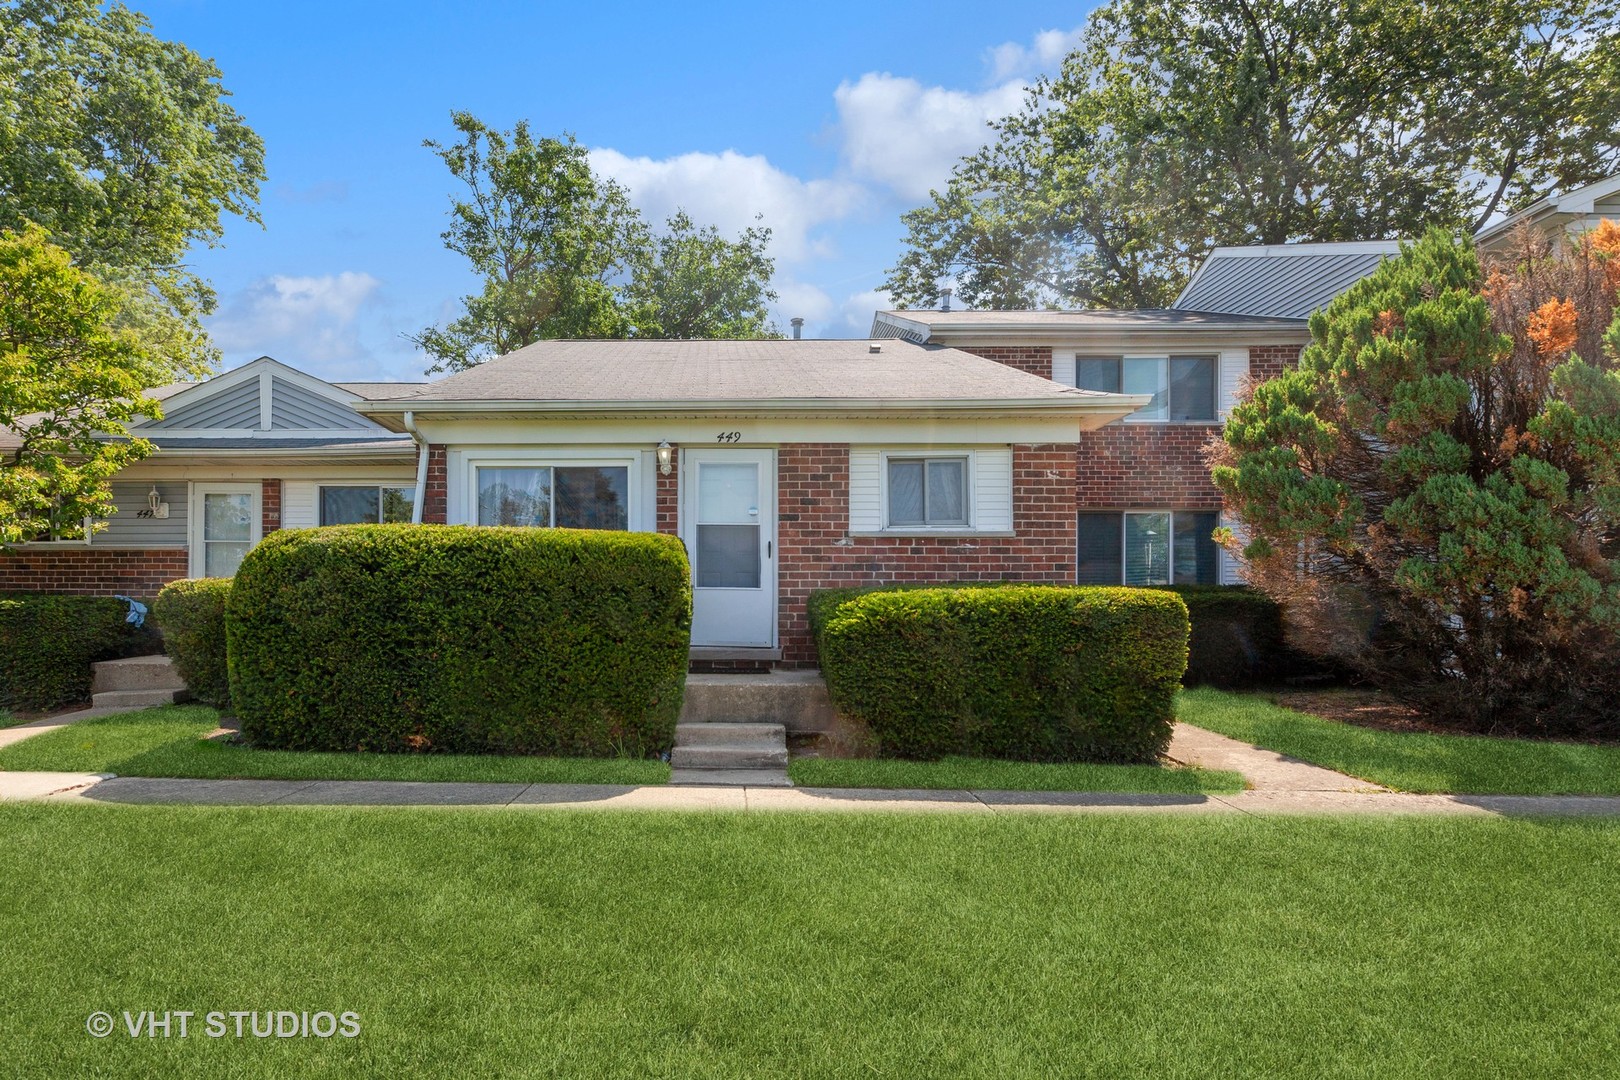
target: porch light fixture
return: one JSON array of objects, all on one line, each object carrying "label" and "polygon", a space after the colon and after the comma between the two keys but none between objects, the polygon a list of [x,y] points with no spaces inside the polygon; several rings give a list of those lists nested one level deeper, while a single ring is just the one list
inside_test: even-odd
[{"label": "porch light fixture", "polygon": [[667,476],[673,472],[673,448],[667,440],[661,440],[656,449],[659,472]]}]

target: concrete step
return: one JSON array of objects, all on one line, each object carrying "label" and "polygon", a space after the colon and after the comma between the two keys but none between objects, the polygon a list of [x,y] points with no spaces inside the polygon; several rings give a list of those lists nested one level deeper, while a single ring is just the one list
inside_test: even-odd
[{"label": "concrete step", "polygon": [[146,655],[93,663],[92,693],[151,690],[184,690],[186,686],[167,655]]},{"label": "concrete step", "polygon": [[183,688],[177,689],[147,689],[103,691],[92,695],[92,707],[97,708],[153,706],[171,704],[189,699],[189,692]]},{"label": "concrete step", "polygon": [[687,676],[681,723],[778,724],[793,732],[825,732],[835,730],[837,720],[820,673],[815,671],[773,671],[762,673],[716,674],[692,674]]},{"label": "concrete step", "polygon": [[741,723],[679,723],[676,729],[676,746],[720,745],[757,745],[767,748],[785,745],[785,728],[779,724]]},{"label": "concrete step", "polygon": [[707,769],[686,768],[672,770],[670,785],[674,786],[777,787],[793,787],[784,769],[751,770],[747,769]]},{"label": "concrete step", "polygon": [[788,752],[785,746],[773,747],[762,747],[754,745],[721,745],[677,746],[671,752],[671,766],[677,769],[785,769],[788,762]]}]

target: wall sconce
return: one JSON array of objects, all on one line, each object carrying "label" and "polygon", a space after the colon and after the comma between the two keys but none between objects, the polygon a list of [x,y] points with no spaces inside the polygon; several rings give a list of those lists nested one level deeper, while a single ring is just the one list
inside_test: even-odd
[{"label": "wall sconce", "polygon": [[663,440],[657,445],[656,452],[659,471],[662,475],[670,475],[673,470],[673,448],[667,440]]},{"label": "wall sconce", "polygon": [[167,519],[169,515],[169,505],[163,501],[161,494],[154,484],[147,497],[149,516],[155,519]]}]

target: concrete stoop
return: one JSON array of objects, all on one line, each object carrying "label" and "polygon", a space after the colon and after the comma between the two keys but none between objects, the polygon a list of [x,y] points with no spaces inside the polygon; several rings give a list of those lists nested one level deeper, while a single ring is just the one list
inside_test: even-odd
[{"label": "concrete stoop", "polygon": [[698,722],[677,724],[675,745],[671,754],[672,784],[713,784],[767,786],[788,786],[786,768],[788,760],[785,728],[779,724],[757,723]]},{"label": "concrete stoop", "polygon": [[171,704],[190,699],[189,691],[166,655],[147,655],[93,663],[92,703],[95,708],[145,706]]},{"label": "concrete stoop", "polygon": [[833,731],[837,725],[837,718],[830,701],[825,683],[818,671],[771,671],[758,673],[698,673],[687,676],[681,723],[732,723],[775,724],[795,733]]}]

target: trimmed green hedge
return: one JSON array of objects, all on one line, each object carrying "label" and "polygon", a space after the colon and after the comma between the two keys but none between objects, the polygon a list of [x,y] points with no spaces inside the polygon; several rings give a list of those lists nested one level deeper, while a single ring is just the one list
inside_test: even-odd
[{"label": "trimmed green hedge", "polygon": [[836,590],[811,597],[810,612],[824,673],[835,707],[868,727],[882,756],[933,759],[949,754],[1034,761],[1153,762],[1167,747],[1174,719],[1174,699],[1187,659],[1188,609],[1175,595],[1155,590],[1075,586],[998,585],[867,591]]},{"label": "trimmed green hedge", "polygon": [[127,621],[127,604],[113,598],[48,594],[11,594],[0,596],[0,707],[43,711],[85,701],[91,696],[92,662],[124,656],[139,634]]},{"label": "trimmed green hedge", "polygon": [[200,701],[225,709],[230,703],[225,624],[225,611],[232,584],[226,577],[175,580],[163,588],[153,605],[153,616],[164,633],[164,647],[193,696]]},{"label": "trimmed green hedge", "polygon": [[1298,658],[1286,647],[1281,610],[1274,600],[1260,592],[1241,586],[1192,585],[1164,587],[1182,598],[1189,612],[1191,629],[1185,685],[1207,685],[1231,688],[1274,682],[1298,668]]},{"label": "trimmed green hedge", "polygon": [[259,746],[290,749],[637,756],[661,752],[672,745],[688,664],[691,606],[688,560],[679,539],[654,533],[416,525],[360,525],[274,532],[247,555],[235,579],[226,610],[231,697],[245,736]]}]

